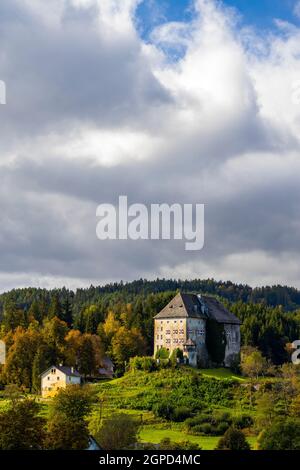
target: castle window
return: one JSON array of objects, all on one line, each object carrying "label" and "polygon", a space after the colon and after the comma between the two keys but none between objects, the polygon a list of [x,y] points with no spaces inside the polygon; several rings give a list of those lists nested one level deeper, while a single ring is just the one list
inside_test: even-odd
[{"label": "castle window", "polygon": [[174,335],[175,334],[178,334],[178,330],[173,330]]},{"label": "castle window", "polygon": [[169,334],[167,335],[171,334],[171,331],[170,330],[166,330],[166,334]]},{"label": "castle window", "polygon": [[166,343],[168,344],[172,341],[170,339],[166,339]]},{"label": "castle window", "polygon": [[179,332],[180,334],[184,334],[184,330],[182,329],[180,329]]},{"label": "castle window", "polygon": [[178,343],[178,339],[176,337],[174,340],[174,343]]}]

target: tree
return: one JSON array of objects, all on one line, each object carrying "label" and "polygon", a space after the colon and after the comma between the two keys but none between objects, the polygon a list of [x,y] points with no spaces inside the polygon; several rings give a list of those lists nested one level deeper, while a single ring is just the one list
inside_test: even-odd
[{"label": "tree", "polygon": [[274,418],[276,415],[276,411],[274,405],[276,401],[276,396],[272,393],[264,393],[263,395],[256,400],[257,404],[257,413],[258,417],[257,420],[260,426],[264,427],[265,426],[269,425],[273,422]]},{"label": "tree", "polygon": [[67,334],[65,338],[65,346],[64,353],[66,364],[69,366],[78,367],[79,359],[80,348],[82,340],[82,335],[80,331],[72,329]]},{"label": "tree", "polygon": [[45,344],[41,343],[39,346],[37,351],[34,357],[32,367],[32,389],[35,393],[39,393],[41,389],[41,375],[51,364],[49,360],[48,353],[49,352],[48,348]]},{"label": "tree", "polygon": [[62,304],[62,320],[65,321],[69,328],[70,326],[71,328],[73,321],[73,316],[72,309],[72,305],[70,301],[69,297],[68,295]]},{"label": "tree", "polygon": [[3,320],[4,326],[6,331],[14,330],[18,327],[26,327],[27,323],[25,314],[24,310],[20,308],[11,300],[10,300],[5,303],[4,307]]},{"label": "tree", "polygon": [[64,318],[62,306],[60,302],[59,296],[58,294],[54,294],[52,298],[49,309],[48,316],[51,319],[55,317],[59,318],[60,320],[64,320]]},{"label": "tree", "polygon": [[225,433],[223,437],[219,440],[216,450],[250,450],[250,447],[247,441],[243,432],[233,427],[230,427]]},{"label": "tree", "polygon": [[139,424],[136,419],[131,416],[127,414],[120,413],[113,415],[108,418],[104,419],[102,425],[96,434],[96,438],[100,445],[102,447],[106,450],[115,450],[132,449],[138,440],[138,436]]},{"label": "tree", "polygon": [[79,385],[71,385],[64,389],[60,389],[56,395],[53,400],[51,413],[55,415],[64,415],[71,420],[81,420],[87,415],[90,410],[92,400],[91,389],[87,386],[82,387]]},{"label": "tree", "polygon": [[295,419],[289,418],[286,420],[278,420],[272,424],[266,429],[262,432],[258,439],[259,449],[264,450],[300,450],[300,419]]},{"label": "tree", "polygon": [[61,389],[53,399],[52,407],[50,417],[47,428],[47,435],[44,446],[48,449],[75,450],[86,449],[88,445],[88,439],[89,433],[85,418],[89,412],[91,407],[92,399],[89,387],[82,387],[72,385],[65,389]]},{"label": "tree", "polygon": [[50,363],[54,364],[62,362],[64,360],[65,338],[67,334],[68,330],[67,324],[61,320],[57,317],[53,317],[53,318],[45,320],[43,325],[42,334],[45,342],[48,346],[49,350],[49,359]]},{"label": "tree", "polygon": [[267,360],[263,357],[261,352],[256,348],[243,348],[241,356],[241,367],[243,374],[252,378],[257,378],[264,373],[267,368]]},{"label": "tree", "polygon": [[91,376],[96,370],[96,364],[93,343],[91,337],[92,336],[88,334],[83,334],[80,347],[79,358],[79,362],[78,364],[80,373],[84,375],[84,377]]},{"label": "tree", "polygon": [[42,417],[38,416],[39,408],[38,404],[34,401],[29,399],[16,402],[5,411],[0,414],[0,450],[6,450],[41,449],[43,440],[45,435],[44,429],[45,421]]},{"label": "tree", "polygon": [[13,343],[8,351],[4,370],[4,374],[7,383],[12,383],[30,389],[32,388],[32,367],[41,337],[39,333],[33,329],[24,330],[22,327],[18,327],[13,334]]},{"label": "tree", "polygon": [[140,332],[137,328],[133,328],[129,330],[125,327],[121,326],[114,336],[112,340],[112,353],[115,359],[116,364],[122,369],[125,363],[132,357],[145,354],[146,345],[143,337]]},{"label": "tree", "polygon": [[66,415],[57,415],[49,420],[45,442],[46,449],[57,450],[83,450],[88,448],[89,434],[86,424],[83,420],[77,421],[70,420]]}]

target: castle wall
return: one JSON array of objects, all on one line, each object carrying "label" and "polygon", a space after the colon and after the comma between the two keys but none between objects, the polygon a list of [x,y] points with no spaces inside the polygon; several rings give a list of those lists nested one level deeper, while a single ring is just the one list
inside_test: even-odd
[{"label": "castle wall", "polygon": [[226,367],[230,367],[236,360],[239,355],[240,351],[240,343],[241,339],[240,330],[240,326],[235,324],[225,324],[224,327],[225,328],[226,340],[225,358],[224,362]]},{"label": "castle wall", "polygon": [[186,318],[179,318],[175,319],[155,319],[154,344],[154,355],[159,349],[164,348],[168,349],[170,353],[175,349],[179,348],[183,350],[183,345],[186,341],[187,337],[187,322]]},{"label": "castle wall", "polygon": [[202,366],[206,366],[208,358],[207,350],[206,345],[206,320],[198,318],[187,318],[187,338],[192,340],[196,345],[197,358],[197,362],[201,364]]}]

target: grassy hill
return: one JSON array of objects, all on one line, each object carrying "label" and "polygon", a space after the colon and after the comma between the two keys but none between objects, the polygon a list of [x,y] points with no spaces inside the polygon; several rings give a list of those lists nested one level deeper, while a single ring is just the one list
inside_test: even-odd
[{"label": "grassy hill", "polygon": [[[255,414],[255,410],[251,410],[247,399],[246,388],[240,385],[246,381],[243,377],[233,374],[228,369],[195,370],[188,367],[181,367],[177,369],[166,369],[150,373],[141,371],[129,372],[120,378],[94,385],[95,391],[100,399],[100,404],[95,407],[93,412],[94,418],[99,414],[106,416],[116,412],[124,412],[136,416],[141,422],[140,440],[144,442],[158,443],[163,439],[167,437],[176,442],[187,440],[200,445],[202,449],[210,450],[215,448],[221,435],[212,435],[217,432],[218,426],[226,426],[226,420],[231,422],[240,419],[245,413],[250,416]],[[158,412],[166,405],[174,414],[173,419],[167,419]],[[251,446],[255,447],[256,437],[249,432],[248,439]],[[198,419],[202,424],[192,427]]]}]

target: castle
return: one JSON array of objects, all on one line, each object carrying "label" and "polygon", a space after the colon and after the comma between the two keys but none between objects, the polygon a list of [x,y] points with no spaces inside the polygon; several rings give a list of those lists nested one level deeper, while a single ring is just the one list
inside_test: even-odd
[{"label": "castle", "polygon": [[154,355],[162,348],[166,349],[171,353],[176,349],[181,349],[186,362],[193,366],[207,367],[211,364],[216,364],[229,367],[236,361],[239,356],[240,350],[240,320],[230,312],[216,299],[207,295],[178,293],[154,318],[155,325],[154,332]]}]

